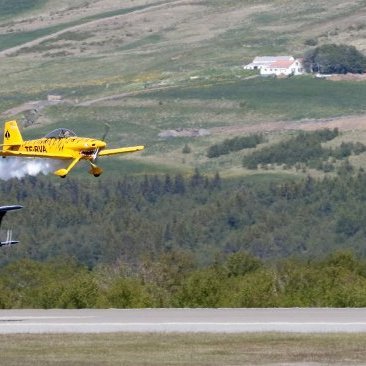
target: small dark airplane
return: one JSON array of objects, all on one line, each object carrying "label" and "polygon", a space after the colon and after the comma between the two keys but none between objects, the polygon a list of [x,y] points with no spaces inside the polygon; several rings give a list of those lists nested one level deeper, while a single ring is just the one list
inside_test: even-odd
[{"label": "small dark airplane", "polygon": [[[8,211],[10,211],[20,209],[24,207],[20,205],[9,205],[7,206],[0,206],[0,227],[3,218]],[[13,240],[12,239],[12,232],[11,230],[7,230],[7,236],[5,241],[0,241],[0,247],[2,246],[11,245],[19,243],[19,241]]]}]

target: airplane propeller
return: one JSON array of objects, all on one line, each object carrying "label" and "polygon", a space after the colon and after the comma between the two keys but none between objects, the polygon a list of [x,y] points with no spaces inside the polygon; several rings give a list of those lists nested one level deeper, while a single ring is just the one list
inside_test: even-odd
[{"label": "airplane propeller", "polygon": [[[105,123],[105,127],[104,132],[101,138],[101,141],[105,141],[106,137],[108,134],[110,129],[110,125],[107,123]],[[95,163],[97,159],[100,148],[97,148],[94,153],[93,156],[92,162]]]},{"label": "airplane propeller", "polygon": [[[102,169],[96,165],[100,148],[98,147],[94,152],[92,159],[90,162],[91,166],[91,172],[94,176],[98,176],[102,173]],[[104,132],[101,138],[101,141],[105,141],[110,129],[110,125],[107,123],[105,123],[105,127]]]},{"label": "airplane propeller", "polygon": [[101,139],[103,141],[105,141],[106,137],[109,132],[110,128],[110,125],[107,123],[105,123],[105,128],[104,133]]}]

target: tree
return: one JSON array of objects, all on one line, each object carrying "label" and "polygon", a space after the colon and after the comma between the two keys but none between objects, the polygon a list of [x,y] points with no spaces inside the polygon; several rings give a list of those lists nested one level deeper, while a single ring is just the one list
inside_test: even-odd
[{"label": "tree", "polygon": [[84,308],[94,308],[96,305],[98,297],[98,287],[93,275],[89,273],[81,274],[71,280],[65,287],[59,299],[59,306],[62,308],[75,308],[79,309]]},{"label": "tree", "polygon": [[111,285],[107,292],[105,296],[107,300],[107,307],[124,308],[140,308],[149,306],[153,306],[152,301],[142,283],[136,279],[130,278],[117,278]]},{"label": "tree", "polygon": [[363,73],[366,69],[366,57],[353,46],[330,44],[326,44],[310,50],[305,54],[303,62],[305,69],[309,72],[317,72],[327,74],[336,73],[340,74],[351,73]]},{"label": "tree", "polygon": [[183,148],[182,151],[183,154],[190,154],[192,150],[190,146],[186,143]]},{"label": "tree", "polygon": [[249,252],[240,251],[229,256],[226,263],[226,266],[229,276],[241,276],[246,274],[250,272],[253,272],[260,268],[262,265],[261,261],[257,258],[248,253]]},{"label": "tree", "polygon": [[216,307],[219,305],[225,285],[226,278],[223,278],[222,274],[213,268],[209,268],[192,272],[190,276],[183,282],[182,286],[176,296],[176,302],[179,307],[201,307],[205,308],[210,307]]}]

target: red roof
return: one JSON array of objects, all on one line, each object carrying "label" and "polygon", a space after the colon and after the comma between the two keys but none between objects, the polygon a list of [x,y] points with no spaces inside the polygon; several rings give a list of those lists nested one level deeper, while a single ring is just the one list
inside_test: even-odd
[{"label": "red roof", "polygon": [[281,68],[286,69],[290,67],[295,61],[293,60],[279,60],[269,65],[270,68]]}]

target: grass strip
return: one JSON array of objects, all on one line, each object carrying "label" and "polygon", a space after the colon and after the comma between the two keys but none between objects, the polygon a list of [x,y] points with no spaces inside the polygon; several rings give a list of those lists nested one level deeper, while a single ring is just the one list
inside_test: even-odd
[{"label": "grass strip", "polygon": [[300,364],[365,364],[366,358],[366,334],[318,334],[264,333],[228,334],[167,334],[118,333],[114,334],[46,334],[34,335],[30,334],[0,335],[0,344],[1,364],[8,365],[49,365],[53,364],[82,365],[163,365],[239,365]]}]

